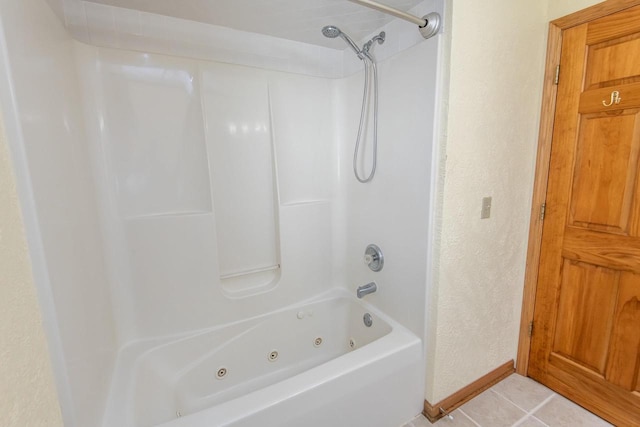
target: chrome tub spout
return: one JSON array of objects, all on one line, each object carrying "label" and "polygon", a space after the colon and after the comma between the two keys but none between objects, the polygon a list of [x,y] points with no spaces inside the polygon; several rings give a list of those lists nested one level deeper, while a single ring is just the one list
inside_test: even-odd
[{"label": "chrome tub spout", "polygon": [[377,286],[375,282],[370,282],[370,283],[358,287],[357,290],[357,296],[358,298],[362,298],[366,295],[373,293],[377,291]]}]

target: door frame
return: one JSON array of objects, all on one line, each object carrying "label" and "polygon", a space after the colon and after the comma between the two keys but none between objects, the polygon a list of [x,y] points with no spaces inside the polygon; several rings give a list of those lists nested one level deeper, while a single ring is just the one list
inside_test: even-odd
[{"label": "door frame", "polygon": [[550,22],[548,37],[538,143],[529,231],[529,237],[525,271],[523,299],[517,356],[516,371],[519,375],[527,376],[529,363],[529,355],[531,343],[530,329],[533,319],[539,267],[543,227],[542,208],[545,201],[548,182],[551,147],[556,105],[557,86],[556,82],[556,71],[560,62],[563,33],[567,29],[640,5],[640,0],[608,0],[590,7]]}]

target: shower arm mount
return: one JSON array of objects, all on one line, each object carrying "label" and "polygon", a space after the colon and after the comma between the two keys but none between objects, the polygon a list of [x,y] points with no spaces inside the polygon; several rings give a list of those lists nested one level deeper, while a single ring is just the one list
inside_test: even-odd
[{"label": "shower arm mount", "polygon": [[433,12],[426,15],[421,18],[416,16],[394,8],[371,0],[348,0],[350,1],[382,12],[410,22],[418,26],[420,32],[425,39],[427,39],[437,34],[440,28],[441,21],[440,14]]}]

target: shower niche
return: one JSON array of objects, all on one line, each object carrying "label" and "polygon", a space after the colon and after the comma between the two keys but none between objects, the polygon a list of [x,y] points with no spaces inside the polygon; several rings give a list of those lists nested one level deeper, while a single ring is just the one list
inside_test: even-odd
[{"label": "shower niche", "polygon": [[218,252],[219,276],[222,290],[228,297],[241,297],[267,291],[277,285],[280,274],[280,250],[278,189],[276,175],[275,151],[269,102],[268,81],[250,70],[231,73],[221,73],[219,69],[204,68],[202,72],[204,117],[209,160]]},{"label": "shower niche", "polygon": [[[290,299],[312,294],[329,282],[329,273],[316,267],[314,250],[307,243],[314,240],[325,248],[331,248],[332,192],[335,184],[333,160],[337,149],[331,133],[330,79],[326,79],[207,61],[83,46],[77,47],[87,110],[101,112],[91,119],[96,169],[101,172],[108,214],[104,219],[110,240],[111,264],[123,283],[122,298],[148,308],[131,313],[143,334],[167,332],[152,318],[188,305],[196,314],[192,323],[169,327],[172,332],[187,330],[198,324],[232,320],[236,311],[244,309],[252,316],[265,306],[240,302],[257,296],[264,305],[272,300],[275,306],[280,292]],[[195,288],[204,290],[197,302],[183,290]],[[230,306],[224,301],[237,301],[238,306]]]}]

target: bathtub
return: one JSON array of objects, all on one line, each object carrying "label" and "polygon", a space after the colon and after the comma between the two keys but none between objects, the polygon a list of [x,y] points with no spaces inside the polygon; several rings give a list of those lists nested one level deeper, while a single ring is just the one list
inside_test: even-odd
[{"label": "bathtub", "polygon": [[[369,305],[340,290],[335,290],[310,302],[244,321],[171,339],[146,341],[129,346],[120,355],[102,427],[216,427],[221,426],[300,427],[398,427],[420,412],[422,405],[422,345],[419,338]],[[366,327],[363,316],[370,313],[372,325]]]}]

